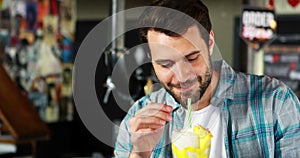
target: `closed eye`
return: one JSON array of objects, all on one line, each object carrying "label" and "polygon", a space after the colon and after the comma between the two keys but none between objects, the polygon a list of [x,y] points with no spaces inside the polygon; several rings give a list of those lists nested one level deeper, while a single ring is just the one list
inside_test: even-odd
[{"label": "closed eye", "polygon": [[173,66],[175,64],[172,62],[168,62],[164,63],[161,63],[160,65],[165,68],[169,68]]},{"label": "closed eye", "polygon": [[188,56],[186,59],[190,62],[197,60],[200,54],[195,54],[191,56]]},{"label": "closed eye", "polygon": [[199,51],[195,51],[185,56],[186,59],[190,62],[192,62],[198,59],[201,54],[201,52]]},{"label": "closed eye", "polygon": [[159,65],[164,68],[169,68],[173,66],[175,62],[168,60],[158,60],[154,62],[158,65]]}]

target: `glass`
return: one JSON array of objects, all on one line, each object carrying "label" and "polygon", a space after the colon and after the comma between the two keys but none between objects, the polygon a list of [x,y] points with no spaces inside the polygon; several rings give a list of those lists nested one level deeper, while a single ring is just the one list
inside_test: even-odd
[{"label": "glass", "polygon": [[186,157],[187,158],[205,158],[209,157],[210,151],[211,142],[212,134],[206,129],[201,126],[194,126],[194,128],[185,129],[181,130],[174,130],[172,133],[172,153],[174,158]]}]

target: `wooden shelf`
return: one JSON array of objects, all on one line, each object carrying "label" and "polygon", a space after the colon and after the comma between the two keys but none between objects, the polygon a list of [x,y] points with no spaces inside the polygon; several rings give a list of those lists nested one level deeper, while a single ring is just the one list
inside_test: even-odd
[{"label": "wooden shelf", "polygon": [[2,65],[0,63],[0,118],[5,126],[6,126],[8,131],[10,135],[0,136],[0,142],[15,143],[33,142],[33,141],[49,139],[49,130],[45,123],[41,120],[33,105],[30,102],[26,96],[24,96],[13,80],[9,77]]}]

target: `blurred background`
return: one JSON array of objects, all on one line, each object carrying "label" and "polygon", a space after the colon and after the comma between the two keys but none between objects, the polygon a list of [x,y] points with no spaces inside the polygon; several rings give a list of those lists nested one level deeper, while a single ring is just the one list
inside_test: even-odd
[{"label": "blurred background", "polygon": [[[4,0],[0,0],[0,133],[0,157],[109,157],[113,157],[113,148],[101,142],[90,133],[82,122],[76,110],[72,94],[72,76],[73,66],[77,51],[88,32],[104,19],[121,10],[148,5],[152,0]],[[236,70],[248,73],[255,73],[259,75],[269,75],[283,81],[294,90],[296,94],[300,97],[300,28],[300,0],[203,0],[209,8],[217,45],[222,54],[223,59]],[[145,55],[124,57],[124,55],[133,52],[140,52],[144,54],[143,50],[134,47],[140,44],[136,29],[126,33],[108,46],[99,60],[95,77],[95,86],[99,103],[111,121],[118,125],[133,102],[142,96],[156,89],[155,85],[157,81],[151,69],[151,65],[145,64],[137,67],[131,75],[126,73],[130,68],[128,62],[133,60],[137,66],[141,60],[145,60]],[[250,42],[241,37],[241,20],[242,10],[246,6],[271,10],[275,13],[276,25],[275,36],[271,39],[262,43],[261,49],[255,49]],[[134,14],[115,21],[117,23],[106,26],[109,31],[103,37],[111,36],[116,32],[132,26],[138,18],[138,14]],[[121,61],[118,69],[128,83],[129,87],[118,86],[118,81],[111,78],[112,69],[117,61]],[[102,129],[111,133],[110,137],[114,142],[118,127],[114,126],[110,129]],[[112,90],[121,98],[122,106],[118,105],[112,94]],[[130,89],[130,95],[124,93],[126,89]],[[101,126],[101,119],[98,124]]]}]

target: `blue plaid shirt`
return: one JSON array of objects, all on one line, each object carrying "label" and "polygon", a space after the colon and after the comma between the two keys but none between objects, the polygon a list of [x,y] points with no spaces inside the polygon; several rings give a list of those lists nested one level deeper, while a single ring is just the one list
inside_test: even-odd
[{"label": "blue plaid shirt", "polygon": [[[227,157],[277,157],[300,158],[300,108],[298,99],[291,89],[278,80],[267,77],[244,74],[245,73],[236,73],[226,62],[222,61],[221,64],[220,79],[217,90],[211,100],[211,104],[221,108],[221,112],[225,146]],[[151,153],[151,157],[160,158],[172,157],[170,143],[171,133],[173,129],[181,129],[184,123],[185,113],[183,109],[165,89],[161,89],[142,98],[136,102],[128,112],[121,124],[115,147],[115,157],[128,157],[132,149],[132,145],[129,130],[129,121],[136,111],[142,108],[151,102],[164,103],[168,105],[173,106],[172,121],[166,124],[163,135],[161,139]]]}]

